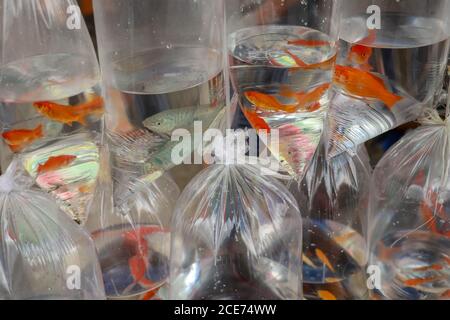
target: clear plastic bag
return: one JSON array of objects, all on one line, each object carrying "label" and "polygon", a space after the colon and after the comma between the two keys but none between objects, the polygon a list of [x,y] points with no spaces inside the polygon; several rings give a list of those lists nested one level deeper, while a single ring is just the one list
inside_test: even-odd
[{"label": "clear plastic bag", "polygon": [[366,233],[371,170],[367,153],[364,147],[360,147],[356,154],[343,153],[332,159],[327,159],[327,142],[325,134],[301,183],[293,182],[289,189],[297,200],[303,217],[303,278],[305,299],[336,299],[340,300],[353,299],[362,299],[367,297],[366,275],[365,268],[367,261]]},{"label": "clear plastic bag", "polygon": [[105,299],[102,277],[94,245],[88,234],[80,227],[62,212],[48,195],[42,192],[30,189],[32,182],[22,174],[16,176],[16,163],[14,162],[5,174],[0,179],[0,299],[68,299],[72,300]]},{"label": "clear plastic bag", "polygon": [[86,220],[85,210],[88,203],[92,201],[93,189],[98,171],[98,151],[97,146],[101,140],[104,105],[99,86],[100,75],[98,63],[91,39],[76,1],[72,0],[0,0],[0,94],[0,148],[1,168],[5,170],[15,154],[20,154],[25,169],[36,181],[36,185],[44,190],[52,193],[61,204],[61,208],[81,224]]},{"label": "clear plastic bag", "polygon": [[[95,197],[98,201],[93,202],[89,208],[90,215],[85,227],[91,232],[98,252],[107,296],[111,298],[133,297],[157,289],[165,283],[168,277],[169,269],[170,234],[170,221],[174,207],[180,193],[178,186],[168,174],[158,172],[143,179],[137,180],[132,185],[122,187],[121,192],[128,194],[124,197],[121,206],[114,206],[112,195],[116,186],[112,182],[110,174],[111,167],[108,146],[106,145],[101,148],[100,165],[100,173],[97,183]],[[125,191],[124,187],[131,189]]]},{"label": "clear plastic bag", "polygon": [[450,165],[450,128],[449,119],[443,121],[436,112],[432,111],[430,117],[423,121],[423,126],[411,132],[388,151],[376,167],[373,178],[373,189],[371,193],[370,240],[371,259],[370,264],[378,268],[380,278],[375,293],[389,299],[449,299],[450,279],[450,183],[449,175]]},{"label": "clear plastic bag", "polygon": [[[335,87],[339,93],[332,103],[333,125],[333,135],[331,139],[330,158],[349,149],[356,150],[357,146],[388,131],[418,118],[426,107],[433,107],[441,91],[448,58],[450,37],[450,3],[446,0],[438,0],[427,2],[420,0],[396,1],[374,0],[349,0],[341,2],[340,54],[338,58],[334,80]],[[368,8],[375,10],[373,15],[367,15]]]},{"label": "clear plastic bag", "polygon": [[302,229],[301,218],[295,200],[283,184],[277,180],[262,173],[260,165],[222,165],[218,164],[208,167],[192,180],[182,194],[177,204],[172,222],[172,240],[170,266],[170,279],[169,298],[176,300],[209,300],[234,299],[239,300],[302,299],[301,264],[301,241]]}]

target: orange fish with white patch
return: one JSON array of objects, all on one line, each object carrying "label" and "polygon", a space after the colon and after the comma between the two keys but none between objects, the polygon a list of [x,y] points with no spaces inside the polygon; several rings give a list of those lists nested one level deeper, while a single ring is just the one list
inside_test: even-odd
[{"label": "orange fish with white patch", "polygon": [[336,296],[330,292],[326,290],[321,290],[317,291],[318,296],[323,300],[337,300]]},{"label": "orange fish with white patch", "polygon": [[259,130],[264,130],[268,133],[270,133],[271,129],[265,120],[259,116],[258,115],[255,111],[248,110],[243,108],[243,112],[245,116],[254,129]]},{"label": "orange fish with white patch", "polygon": [[97,96],[91,100],[83,104],[75,106],[71,106],[63,105],[51,102],[38,102],[34,103],[35,108],[43,115],[52,120],[60,122],[65,124],[71,126],[76,122],[82,125],[87,125],[86,121],[86,117],[90,115],[103,115],[104,111],[104,102],[102,98]]},{"label": "orange fish with white patch", "polygon": [[22,150],[27,146],[31,144],[35,141],[43,137],[43,127],[41,123],[37,128],[31,130],[25,129],[14,130],[3,132],[2,136],[10,148],[14,153],[20,152]]},{"label": "orange fish with white patch", "polygon": [[260,109],[275,111],[281,111],[289,113],[294,113],[297,109],[297,105],[286,105],[281,103],[274,97],[270,95],[255,91],[248,91],[244,94],[248,101],[252,103],[256,107]]},{"label": "orange fish with white patch", "polygon": [[318,249],[315,249],[315,252],[317,257],[324,265],[328,267],[328,269],[334,273],[336,272],[330,261],[322,250]]},{"label": "orange fish with white patch", "polygon": [[376,99],[381,101],[390,109],[392,109],[396,103],[403,99],[401,96],[398,96],[388,91],[382,79],[370,73],[369,72],[346,66],[336,65],[334,77],[334,83],[342,88],[349,93],[358,97]]},{"label": "orange fish with white patch", "polygon": [[66,167],[72,163],[74,162],[77,157],[72,155],[62,155],[60,156],[51,157],[43,164],[39,165],[37,170],[38,174],[41,174],[47,172],[55,171],[62,168]]},{"label": "orange fish with white patch", "polygon": [[370,47],[376,40],[376,30],[369,30],[369,35],[365,38],[356,44],[351,47],[348,58],[350,62],[359,65],[360,68],[366,71],[369,71],[373,68],[369,65],[369,61],[373,53],[373,49]]}]

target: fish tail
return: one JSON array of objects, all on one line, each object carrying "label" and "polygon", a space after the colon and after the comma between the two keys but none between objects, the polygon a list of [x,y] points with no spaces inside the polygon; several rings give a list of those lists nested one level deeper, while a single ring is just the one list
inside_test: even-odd
[{"label": "fish tail", "polygon": [[390,93],[388,93],[382,97],[382,101],[390,108],[388,109],[392,109],[396,103],[397,103],[404,98],[403,97]]},{"label": "fish tail", "polygon": [[35,136],[38,138],[42,138],[44,134],[43,133],[43,126],[41,123],[34,131]]}]

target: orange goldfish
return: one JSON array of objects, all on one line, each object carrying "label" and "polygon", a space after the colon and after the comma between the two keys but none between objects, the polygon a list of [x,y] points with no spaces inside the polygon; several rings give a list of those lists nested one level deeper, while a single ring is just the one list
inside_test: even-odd
[{"label": "orange goldfish", "polygon": [[247,119],[254,129],[259,130],[266,130],[268,134],[269,133],[271,132],[271,129],[265,120],[258,116],[258,114],[254,111],[243,109],[243,112]]},{"label": "orange goldfish", "polygon": [[403,98],[388,91],[382,79],[366,71],[360,70],[355,68],[338,65],[336,65],[334,80],[335,84],[341,87],[351,94],[359,97],[376,99],[381,101],[388,107],[392,109],[394,105]]},{"label": "orange goldfish", "polygon": [[30,130],[25,129],[13,130],[5,132],[2,135],[11,150],[15,153],[19,152],[27,146],[31,144],[35,141],[43,137],[43,127],[41,123],[39,126],[34,129]]},{"label": "orange goldfish", "polygon": [[318,87],[307,93],[300,92],[298,93],[294,92],[287,87],[283,85],[280,90],[280,95],[290,98],[295,98],[298,103],[297,108],[304,108],[311,112],[315,111],[321,108],[319,101],[329,88],[330,88],[331,84],[327,83]]},{"label": "orange goldfish", "polygon": [[422,278],[414,279],[409,279],[404,281],[404,285],[410,287],[414,287],[416,286],[425,284],[440,280],[443,278],[441,277],[432,277],[430,278],[426,278],[420,279]]},{"label": "orange goldfish", "polygon": [[153,300],[157,294],[160,288],[154,290],[152,290],[148,292],[145,294],[144,295],[141,300],[144,301]]},{"label": "orange goldfish", "polygon": [[334,237],[334,241],[338,243],[343,243],[356,236],[357,234],[357,232],[356,231],[353,231],[349,232],[340,236],[338,236]]},{"label": "orange goldfish", "polygon": [[441,296],[443,298],[450,298],[450,290],[448,290],[444,292]]},{"label": "orange goldfish", "polygon": [[359,42],[351,47],[348,58],[350,62],[360,65],[364,70],[369,71],[373,68],[369,65],[369,61],[373,53],[373,49],[369,46],[373,44],[376,40],[376,30],[369,30],[369,35],[365,38]]},{"label": "orange goldfish", "polygon": [[432,232],[438,234],[439,232],[437,225],[436,226],[435,214],[434,212],[426,202],[427,201],[422,201],[422,203],[420,205],[420,209],[426,223],[429,224],[429,227]]},{"label": "orange goldfish", "polygon": [[70,126],[71,126],[76,122],[86,126],[86,117],[93,114],[98,115],[102,115],[104,112],[104,102],[102,98],[97,96],[89,101],[83,104],[76,106],[68,106],[50,102],[38,102],[34,104],[34,105],[39,112],[48,118],[55,121],[61,122]]},{"label": "orange goldfish", "polygon": [[72,155],[62,155],[60,156],[51,157],[43,164],[39,164],[37,171],[39,175],[40,174],[47,172],[54,171],[67,166],[74,162],[77,157]]},{"label": "orange goldfish", "polygon": [[258,108],[268,110],[277,111],[281,111],[289,113],[294,113],[297,109],[297,105],[285,105],[281,103],[274,97],[268,94],[261,93],[256,91],[245,91],[245,96],[252,104]]},{"label": "orange goldfish", "polygon": [[287,54],[294,60],[298,67],[307,67],[308,65],[301,59],[296,55],[292,53],[289,49],[284,49],[285,53]]},{"label": "orange goldfish", "polygon": [[301,39],[298,39],[294,40],[289,40],[288,43],[289,45],[306,46],[311,47],[330,46],[330,42],[326,41],[318,40],[311,40]]},{"label": "orange goldfish", "polygon": [[330,292],[325,290],[321,290],[317,291],[318,296],[323,300],[337,300],[336,296]]},{"label": "orange goldfish", "polygon": [[318,249],[315,250],[316,255],[323,264],[327,266],[329,270],[335,273],[336,272],[334,268],[325,254],[322,250]]},{"label": "orange goldfish", "polygon": [[146,274],[149,267],[149,247],[145,236],[155,233],[164,232],[168,232],[168,231],[158,226],[147,226],[149,227],[144,227],[124,233],[123,236],[126,244],[130,245],[135,251],[135,255],[131,257],[128,261],[130,271],[134,281],[125,291],[129,291],[134,285],[138,284],[145,288],[155,287],[155,283],[149,279],[147,279]]},{"label": "orange goldfish", "polygon": [[417,268],[413,269],[414,272],[418,272],[435,271],[439,271],[443,269],[443,266],[437,264],[435,265],[434,265],[422,267]]}]

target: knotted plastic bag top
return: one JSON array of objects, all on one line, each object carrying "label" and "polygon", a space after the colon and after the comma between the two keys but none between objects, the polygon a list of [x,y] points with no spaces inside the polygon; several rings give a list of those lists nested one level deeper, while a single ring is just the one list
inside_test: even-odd
[{"label": "knotted plastic bag top", "polygon": [[301,288],[301,218],[295,201],[284,185],[274,178],[267,175],[268,171],[259,165],[226,163],[209,166],[192,180],[182,194],[177,204],[172,222],[172,238],[170,270],[170,299],[297,299],[302,297]]},{"label": "knotted plastic bag top", "polygon": [[15,177],[16,167],[14,163],[0,180],[0,299],[69,299],[73,300],[90,299],[105,299],[101,274],[94,245],[88,234],[61,211],[50,197],[44,193],[29,189],[30,184],[21,174],[19,182]]}]

